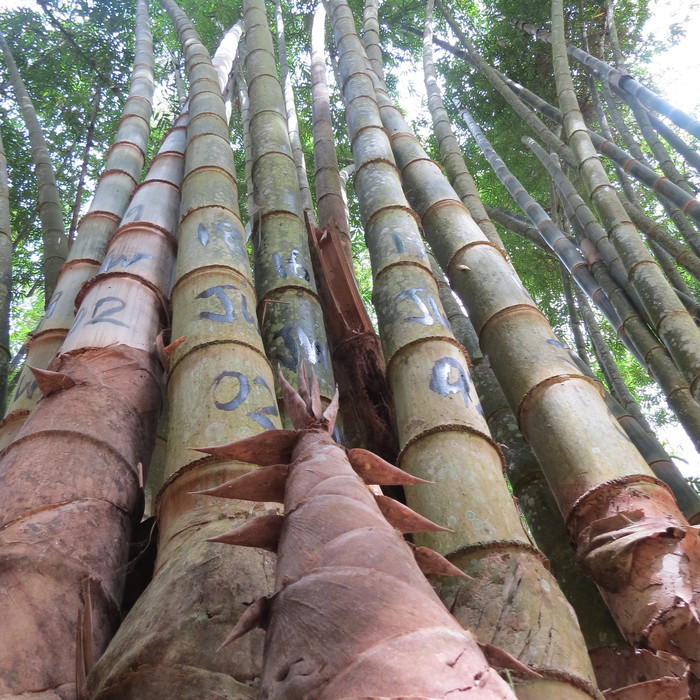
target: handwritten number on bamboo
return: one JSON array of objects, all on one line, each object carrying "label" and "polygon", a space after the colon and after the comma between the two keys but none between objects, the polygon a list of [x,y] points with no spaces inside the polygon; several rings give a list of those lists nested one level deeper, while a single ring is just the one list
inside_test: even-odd
[{"label": "handwritten number on bamboo", "polygon": [[[465,371],[461,364],[453,358],[445,357],[436,361],[433,366],[429,387],[434,392],[442,396],[446,397],[452,394],[461,394],[463,398],[465,406],[468,406],[470,402],[470,388]],[[458,374],[452,381],[453,369]]]},{"label": "handwritten number on bamboo", "polygon": [[[206,289],[198,294],[195,299],[203,299],[214,297],[219,301],[223,309],[223,313],[218,313],[210,311],[203,311],[198,313],[198,318],[221,322],[234,322],[237,317],[234,308],[234,303],[226,290],[237,290],[238,288],[234,285],[226,284],[228,285],[216,285]],[[246,297],[241,293],[241,314],[247,323],[254,325],[255,321],[248,309]]]},{"label": "handwritten number on bamboo", "polygon": [[299,260],[300,252],[298,249],[293,249],[285,264],[282,259],[279,253],[275,253],[271,256],[281,278],[286,278],[288,273],[306,281],[310,281],[310,276],[308,271]]},{"label": "handwritten number on bamboo", "polygon": [[109,254],[105,259],[100,270],[103,273],[107,272],[113,268],[119,266],[126,268],[144,259],[153,259],[153,255],[146,253],[137,253],[129,257],[125,255],[119,255],[115,257],[113,254]]},{"label": "handwritten number on bamboo", "polygon": [[126,212],[122,218],[121,226],[130,221],[136,221],[142,219],[143,209],[143,204],[137,204]]},{"label": "handwritten number on bamboo", "polygon": [[[238,383],[238,390],[234,397],[227,401],[223,402],[215,399],[214,404],[219,410],[228,411],[233,411],[240,407],[249,397],[251,388],[249,380],[243,373],[231,370],[221,372],[212,383],[212,389],[216,390],[223,380],[227,378],[235,379]],[[273,429],[274,425],[268,416],[278,416],[278,411],[274,403],[272,404],[247,413],[246,415],[256,422],[262,427],[266,429]],[[274,396],[267,382],[261,376],[256,376],[253,382],[266,390],[274,400]]]},{"label": "handwritten number on bamboo", "polygon": [[[86,325],[91,325],[101,323],[109,323],[128,328],[128,324],[111,317],[123,311],[127,304],[119,297],[109,296],[100,298],[96,303],[92,313],[91,318]],[[111,306],[104,306],[109,304],[114,304]]]},{"label": "handwritten number on bamboo", "polygon": [[278,353],[278,359],[289,371],[295,371],[299,367],[300,355],[314,365],[319,363],[328,368],[328,353],[326,348],[316,341],[312,343],[303,329],[291,324],[287,324],[274,334],[273,341],[281,337],[287,351],[286,353]]},{"label": "handwritten number on bamboo", "polygon": [[[224,220],[219,220],[213,224],[211,228],[220,235],[224,243],[234,252],[242,256],[247,255],[243,240],[242,235],[232,223]],[[211,237],[210,228],[201,222],[198,227],[198,236],[200,243],[204,246],[208,245]]]},{"label": "handwritten number on bamboo", "polygon": [[63,294],[63,291],[59,291],[55,293],[46,309],[44,316],[46,318],[50,318],[54,312],[57,305]]},{"label": "handwritten number on bamboo", "polygon": [[[395,296],[395,302],[405,298],[410,299],[418,308],[422,315],[420,316],[409,316],[404,320],[420,323],[426,325],[432,325],[437,321],[445,327],[448,327],[448,321],[441,312],[434,298],[423,288],[410,288]],[[420,291],[425,294],[426,302],[419,296]]]}]

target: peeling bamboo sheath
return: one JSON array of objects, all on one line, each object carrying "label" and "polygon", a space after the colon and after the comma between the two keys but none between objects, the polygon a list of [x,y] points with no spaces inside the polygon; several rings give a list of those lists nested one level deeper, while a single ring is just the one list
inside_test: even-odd
[{"label": "peeling bamboo sheath", "polygon": [[29,342],[25,365],[20,374],[14,396],[6,416],[0,425],[0,451],[6,447],[21,428],[26,417],[40,397],[35,380],[28,367],[45,368],[59,349],[72,324],[75,312],[75,300],[82,285],[96,273],[102,263],[107,243],[124,215],[140,178],[150,128],[151,104],[154,89],[152,40],[149,26],[146,1],[139,0],[136,7],[135,62],[131,77],[129,96],[124,106],[116,137],[106,156],[105,165],[97,183],[94,195],[88,211],[81,221],[67,261],[58,274],[55,290],[48,303],[45,314]]},{"label": "peeling bamboo sheath", "polygon": [[263,0],[245,0],[244,9],[247,37],[246,69],[250,104],[250,131],[253,154],[252,177],[256,203],[258,207],[253,238],[255,251],[256,287],[264,344],[271,361],[282,366],[285,376],[290,379],[295,377],[301,359],[306,360],[314,366],[320,382],[322,397],[329,402],[335,389],[321,306],[317,294],[310,256],[296,169],[289,137],[285,104],[278,76]]},{"label": "peeling bamboo sheath", "polygon": [[326,412],[321,414],[317,380],[312,374],[310,391],[305,372],[301,373],[299,394],[281,377],[286,412],[296,430],[270,431],[243,441],[205,451],[262,464],[261,468],[207,491],[212,496],[284,502],[285,515],[263,516],[215,539],[222,543],[274,550],[278,556],[274,595],[255,601],[237,623],[225,643],[236,641],[259,624],[267,629],[259,697],[272,700],[362,697],[402,697],[514,699],[508,686],[489,665],[474,640],[445,609],[422,572],[461,576],[459,569],[431,550],[409,546],[398,533],[444,529],[391,499],[374,495],[366,485],[417,484],[422,482],[363,449],[344,450],[330,438],[338,408],[337,394]]},{"label": "peeling bamboo sheath", "polygon": [[[558,607],[564,599],[527,539],[502,477],[502,461],[480,413],[464,355],[448,328],[414,215],[405,199],[385,128],[392,130],[388,123],[382,124],[372,80],[366,70],[364,51],[355,33],[351,14],[345,1],[327,2],[340,56],[340,71],[356,171],[355,182],[373,267],[375,303],[387,359],[389,380],[395,396],[400,440],[402,445],[401,466],[412,474],[437,481],[425,495],[416,488],[407,491],[408,501],[417,511],[454,529],[454,533],[423,535],[420,540],[433,545],[457,565],[477,577],[478,583],[445,588],[444,592],[461,622],[483,639],[518,654],[523,646],[519,632],[508,622],[511,613],[527,624],[530,642],[520,660],[537,668],[566,666],[570,674],[563,683],[552,678],[523,684],[534,692],[556,692],[558,697],[588,697],[593,694],[591,671],[583,643],[569,606]],[[507,579],[516,571],[518,580],[536,581],[537,589],[523,582],[518,589],[517,602],[504,600],[504,589],[487,584],[491,575],[500,580]],[[548,639],[561,612],[568,618],[554,651],[539,646],[537,617],[548,620],[540,630]],[[473,499],[471,494],[489,492],[495,500]],[[490,243],[486,243],[507,267],[507,262]],[[550,592],[544,600],[540,594],[544,584]]]},{"label": "peeling bamboo sheath", "polygon": [[[229,59],[213,68],[209,56],[188,19],[173,1],[162,0],[182,40],[190,85],[190,113],[183,185],[178,258],[173,299],[173,338],[186,337],[172,355],[168,388],[170,423],[164,485],[157,506],[160,525],[158,554],[154,578],[120,628],[108,650],[95,667],[89,681],[93,698],[109,698],[115,687],[120,698],[154,699],[214,697],[221,693],[240,698],[251,697],[250,683],[259,675],[263,634],[253,634],[237,647],[235,655],[214,652],[250,601],[270,591],[274,559],[268,554],[257,550],[240,551],[236,557],[220,557],[220,549],[205,540],[274,506],[233,501],[224,504],[190,494],[246,472],[250,467],[227,459],[203,457],[192,448],[232,441],[280,426],[270,365],[266,358],[255,315],[255,299],[243,228],[238,209],[238,193],[222,95],[231,67]],[[227,51],[230,60],[236,50]]]},{"label": "peeling bamboo sheath", "polygon": [[[0,536],[8,560],[1,573],[0,604],[5,636],[13,642],[0,648],[0,693],[16,695],[38,688],[61,688],[66,697],[83,693],[84,667],[76,678],[76,660],[100,656],[118,622],[119,603],[127,567],[128,547],[141,478],[141,465],[148,463],[160,401],[160,371],[154,354],[156,337],[166,321],[176,244],[173,233],[177,224],[178,189],[182,173],[183,128],[171,130],[145,181],[133,196],[134,215],[112,235],[101,272],[82,288],[76,318],[50,371],[35,370],[38,387],[43,397],[15,440],[7,448],[0,467],[2,490],[13,498],[4,505]],[[77,619],[92,620],[75,649],[75,628]]]}]

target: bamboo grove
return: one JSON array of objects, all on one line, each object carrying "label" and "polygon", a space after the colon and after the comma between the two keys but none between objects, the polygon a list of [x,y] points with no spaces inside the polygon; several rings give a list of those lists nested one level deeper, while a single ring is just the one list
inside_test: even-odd
[{"label": "bamboo grove", "polygon": [[[196,2],[121,0],[112,7],[41,0],[37,11],[22,8],[0,14],[5,73],[0,130],[0,520],[0,697],[45,699],[446,697],[543,699],[700,698],[700,496],[662,445],[643,395],[661,396],[694,447],[700,447],[700,154],[700,121],[673,106],[636,73],[635,46],[646,10],[601,0],[589,6],[498,1],[490,8],[459,0],[232,1],[208,10]],[[399,83],[408,66],[424,80],[427,110],[419,118]]]}]

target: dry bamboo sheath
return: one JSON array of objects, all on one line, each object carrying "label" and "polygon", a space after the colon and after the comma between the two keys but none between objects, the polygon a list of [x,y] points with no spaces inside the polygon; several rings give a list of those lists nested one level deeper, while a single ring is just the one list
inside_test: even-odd
[{"label": "dry bamboo sheath", "polygon": [[[77,237],[72,247],[66,263],[59,272],[55,290],[50,298],[43,318],[29,341],[25,366],[21,372],[14,395],[5,417],[0,425],[0,451],[8,445],[21,427],[40,396],[36,381],[28,367],[45,368],[59,349],[73,321],[75,310],[75,299],[82,285],[96,273],[102,263],[107,242],[124,216],[141,174],[149,133],[152,108],[151,102],[154,90],[152,41],[149,27],[146,1],[137,2],[134,65],[131,78],[129,95],[123,109],[119,127],[114,142],[109,150],[88,211],[79,224]],[[126,218],[141,219],[141,213],[131,206]]]},{"label": "dry bamboo sheath", "polygon": [[[373,268],[375,304],[387,362],[389,382],[396,400],[402,467],[414,475],[436,481],[428,494],[416,488],[407,487],[407,501],[420,513],[455,530],[451,533],[432,533],[420,536],[420,542],[433,546],[476,580],[443,587],[444,596],[460,621],[483,641],[505,649],[542,674],[542,679],[518,678],[519,691],[535,697],[581,698],[595,695],[592,673],[584,645],[569,606],[524,533],[519,517],[502,478],[502,458],[489,435],[469,377],[465,356],[449,330],[414,215],[404,197],[389,140],[380,115],[363,48],[355,32],[352,15],[345,1],[325,2],[331,18],[340,62],[340,73],[356,170],[355,183]],[[517,580],[517,593],[512,599],[496,581]],[[475,495],[488,492],[493,497],[487,502]]]}]

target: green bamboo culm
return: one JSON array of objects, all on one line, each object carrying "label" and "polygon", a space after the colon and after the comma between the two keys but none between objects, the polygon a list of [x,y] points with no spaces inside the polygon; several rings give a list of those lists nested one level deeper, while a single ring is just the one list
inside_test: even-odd
[{"label": "green bamboo culm", "polygon": [[[442,587],[443,598],[463,624],[473,630],[479,638],[509,650],[543,674],[542,680],[518,679],[518,685],[541,697],[595,697],[593,675],[576,621],[551,575],[545,570],[540,554],[530,543],[502,477],[502,459],[483,420],[461,347],[455,342],[439,301],[439,295],[415,217],[404,196],[388,136],[393,132],[380,115],[373,80],[346,1],[326,2],[340,54],[340,73],[356,170],[355,181],[373,268],[375,302],[391,387],[395,397],[401,451],[398,462],[403,469],[436,482],[428,495],[417,489],[406,489],[408,504],[426,516],[449,526],[454,532],[423,535],[420,541],[435,547],[476,580]],[[508,599],[500,583],[516,569],[523,582],[514,598]],[[546,649],[537,641],[556,633],[558,643]],[[486,491],[494,497],[487,502],[475,495]],[[527,627],[528,645],[519,635]],[[541,597],[544,579],[548,595]],[[489,244],[506,266],[505,259]],[[457,199],[461,211],[468,211]]]},{"label": "green bamboo culm", "polygon": [[285,103],[278,77],[272,42],[263,0],[244,0],[244,15],[247,52],[245,62],[249,96],[250,132],[252,148],[252,180],[257,211],[253,226],[258,312],[267,353],[273,363],[279,364],[288,381],[295,380],[302,360],[314,366],[324,401],[329,402],[335,390],[328,344],[310,257],[307,234],[295,163],[289,136]]},{"label": "green bamboo culm", "polygon": [[[273,507],[242,501],[226,501],[192,493],[250,471],[251,466],[219,457],[204,456],[195,449],[229,443],[280,425],[271,366],[266,357],[255,314],[256,301],[245,241],[245,230],[239,215],[237,185],[223,99],[236,46],[223,47],[230,60],[217,62],[216,70],[190,21],[172,0],[161,2],[176,26],[184,49],[190,89],[178,256],[173,293],[172,334],[178,347],[170,352],[168,395],[170,414],[164,482],[156,506],[159,523],[158,552],[153,579],[122,624],[117,636],[89,679],[94,698],[106,698],[116,686],[120,698],[149,698],[255,697],[251,687],[260,672],[264,634],[254,631],[228,655],[215,652],[250,600],[270,592],[275,559],[261,550],[243,549],[234,557],[221,558],[216,545],[206,541]],[[227,32],[227,38],[236,42],[237,32]]]}]

